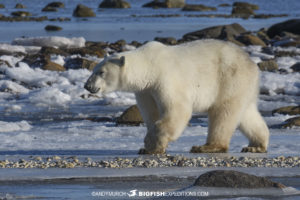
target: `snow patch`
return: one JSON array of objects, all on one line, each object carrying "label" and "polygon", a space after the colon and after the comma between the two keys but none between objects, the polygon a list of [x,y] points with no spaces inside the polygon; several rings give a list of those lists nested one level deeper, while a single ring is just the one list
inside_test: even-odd
[{"label": "snow patch", "polygon": [[22,131],[28,131],[32,128],[30,124],[26,121],[22,120],[24,121],[16,122],[10,122],[0,121],[0,130],[1,130],[0,132],[5,132]]},{"label": "snow patch", "polygon": [[84,47],[86,42],[84,38],[82,37],[76,37],[70,38],[55,36],[51,36],[53,37],[37,37],[21,38],[17,38],[13,40],[12,44],[14,45],[33,46],[37,46],[41,47],[43,46],[50,47],[69,48],[77,48]]}]

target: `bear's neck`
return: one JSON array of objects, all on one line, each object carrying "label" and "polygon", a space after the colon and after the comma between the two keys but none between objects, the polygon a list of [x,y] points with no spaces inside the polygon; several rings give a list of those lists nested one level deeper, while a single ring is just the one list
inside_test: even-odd
[{"label": "bear's neck", "polygon": [[125,56],[126,63],[124,67],[120,85],[121,85],[121,90],[123,91],[136,93],[150,88],[152,87],[154,81],[152,75],[153,75],[152,70],[151,63],[142,55],[138,56],[138,55],[131,56],[133,55],[129,53]]}]

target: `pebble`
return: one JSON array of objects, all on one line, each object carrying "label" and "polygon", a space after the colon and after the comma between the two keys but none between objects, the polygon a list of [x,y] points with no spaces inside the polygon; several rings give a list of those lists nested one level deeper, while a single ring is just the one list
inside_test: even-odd
[{"label": "pebble", "polygon": [[0,168],[40,168],[44,169],[51,168],[73,168],[77,167],[118,168],[131,168],[135,167],[142,168],[174,167],[222,167],[272,167],[285,168],[300,167],[300,156],[280,156],[272,158],[239,157],[195,157],[191,158],[180,155],[172,156],[168,155],[160,156],[128,158],[117,157],[109,160],[93,160],[88,157],[79,159],[75,156],[66,158],[62,158],[58,156],[47,157],[43,158],[40,156],[34,157],[32,156],[27,159],[23,158],[17,161],[4,160],[0,160]]}]

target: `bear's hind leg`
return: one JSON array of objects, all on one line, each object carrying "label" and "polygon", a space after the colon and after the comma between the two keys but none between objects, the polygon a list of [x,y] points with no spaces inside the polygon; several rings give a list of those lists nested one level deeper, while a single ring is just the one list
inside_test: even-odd
[{"label": "bear's hind leg", "polygon": [[231,138],[239,122],[240,116],[244,106],[240,106],[239,102],[233,101],[228,101],[216,106],[212,107],[208,112],[209,120],[209,124],[207,141],[205,145],[201,146],[193,146],[190,152],[193,153],[224,153],[228,151],[229,146]]},{"label": "bear's hind leg", "polygon": [[260,113],[259,113],[255,104],[251,104],[246,110],[244,115],[242,118],[240,125],[240,129],[243,133],[249,140],[249,144],[248,147],[243,147],[242,152],[262,153],[267,152],[267,148],[269,140],[269,131],[267,126]]}]

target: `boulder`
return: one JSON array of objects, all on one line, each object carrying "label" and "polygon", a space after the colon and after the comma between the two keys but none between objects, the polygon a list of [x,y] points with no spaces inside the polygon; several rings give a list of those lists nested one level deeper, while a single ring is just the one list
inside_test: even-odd
[{"label": "boulder", "polygon": [[55,71],[65,71],[65,68],[62,66],[56,63],[49,61],[51,60],[46,60],[44,64],[41,68],[44,70]]},{"label": "boulder", "polygon": [[250,189],[259,188],[285,188],[285,186],[279,183],[274,182],[264,177],[261,177],[241,172],[230,170],[217,170],[213,171],[207,172],[199,176],[196,180],[194,184],[194,186],[206,187],[215,187],[236,188],[246,188]]},{"label": "boulder", "polygon": [[6,8],[5,7],[5,5],[4,4],[0,4],[0,9]]},{"label": "boulder", "polygon": [[246,45],[258,45],[264,47],[266,47],[267,46],[264,41],[263,41],[258,37],[254,35],[250,34],[243,34],[239,36],[236,39],[240,42]]},{"label": "boulder", "polygon": [[47,25],[45,28],[46,31],[59,31],[63,29],[59,26],[51,25]]},{"label": "boulder", "polygon": [[91,71],[95,68],[94,67],[98,64],[98,62],[92,61],[82,58],[73,58],[75,59],[71,59],[67,60],[67,61],[64,66],[67,69],[87,69]]},{"label": "boulder", "polygon": [[46,8],[48,6],[49,7],[60,8],[64,8],[65,7],[64,3],[60,2],[52,2],[48,4],[47,4]]},{"label": "boulder", "polygon": [[15,5],[16,10],[17,9],[25,9],[27,7],[25,5],[18,3]]},{"label": "boulder", "polygon": [[236,23],[233,23],[235,24],[216,26],[207,28],[197,31],[185,34],[182,39],[184,41],[191,41],[201,39],[210,39],[208,38],[219,39],[233,42],[237,44],[241,43],[236,40],[235,41],[235,37],[239,36],[240,34],[246,32],[246,29],[245,29],[240,25]]},{"label": "boulder", "polygon": [[238,7],[236,6],[232,8],[232,10],[231,15],[235,17],[248,18],[252,15],[255,15],[254,10],[249,7]]},{"label": "boulder", "polygon": [[294,118],[287,119],[283,125],[280,127],[285,128],[290,128],[296,126],[300,126],[300,117],[292,117]]},{"label": "boulder", "polygon": [[232,5],[225,3],[221,3],[223,4],[219,4],[218,7],[230,7]]},{"label": "boulder", "polygon": [[186,4],[182,9],[182,11],[216,11],[217,9],[218,8],[206,6],[201,4]]},{"label": "boulder", "polygon": [[255,4],[251,4],[246,2],[234,2],[233,5],[233,7],[248,7],[252,9],[253,10],[258,10],[259,8],[259,6]]},{"label": "boulder", "polygon": [[300,35],[300,19],[292,19],[290,20],[289,20],[279,23],[273,25],[268,29],[267,34],[269,37],[274,38],[275,36],[279,36],[284,32],[289,32],[295,34]]},{"label": "boulder", "polygon": [[299,115],[300,113],[300,106],[288,106],[284,107],[278,108],[272,111],[272,114],[279,113],[277,114],[292,115]]},{"label": "boulder", "polygon": [[27,17],[33,15],[31,13],[24,11],[14,11],[16,12],[12,12],[11,15],[17,17]]},{"label": "boulder", "polygon": [[121,0],[104,0],[100,3],[99,8],[129,8],[131,7],[129,3],[127,1]]},{"label": "boulder", "polygon": [[46,56],[55,55],[59,55],[66,56],[71,55],[66,52],[58,48],[50,47],[42,47],[40,51],[40,54]]},{"label": "boulder", "polygon": [[276,71],[278,70],[278,66],[277,62],[273,59],[268,60],[264,61],[258,63],[258,66],[261,71]]},{"label": "boulder", "polygon": [[290,67],[293,71],[294,72],[300,72],[300,62],[298,62],[296,63]]},{"label": "boulder", "polygon": [[73,12],[73,16],[76,17],[94,17],[96,16],[93,10],[90,8],[84,5],[80,4],[79,4]]},{"label": "boulder", "polygon": [[154,40],[162,43],[168,45],[176,45],[177,44],[177,40],[175,38],[171,37],[165,37],[167,38],[163,37],[157,37],[155,38],[154,39]]},{"label": "boulder", "polygon": [[143,5],[143,7],[160,8],[180,8],[184,7],[185,4],[185,0],[155,0],[153,1],[152,1]]},{"label": "boulder", "polygon": [[47,6],[43,8],[42,11],[43,12],[56,12],[59,10],[55,7]]},{"label": "boulder", "polygon": [[94,47],[96,48],[90,47],[83,47],[81,48],[75,48],[61,49],[64,51],[69,54],[78,54],[82,56],[90,55],[94,55],[100,58],[102,58],[107,54],[106,51],[100,48]]},{"label": "boulder", "polygon": [[139,110],[137,106],[135,104],[124,111],[122,115],[116,119],[117,124],[122,125],[120,124],[129,125],[138,125],[144,122],[143,121],[143,120]]}]

